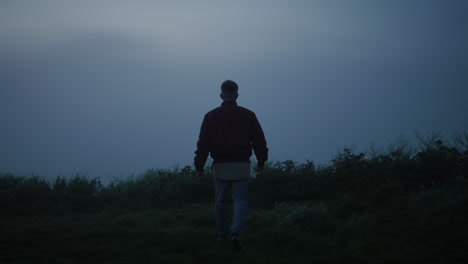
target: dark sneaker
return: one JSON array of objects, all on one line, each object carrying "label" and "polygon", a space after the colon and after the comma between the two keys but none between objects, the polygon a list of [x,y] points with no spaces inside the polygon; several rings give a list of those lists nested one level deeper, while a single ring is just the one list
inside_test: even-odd
[{"label": "dark sneaker", "polygon": [[232,235],[232,242],[237,252],[238,251],[242,251],[246,250],[245,246],[243,244],[240,239],[239,235],[234,233]]}]

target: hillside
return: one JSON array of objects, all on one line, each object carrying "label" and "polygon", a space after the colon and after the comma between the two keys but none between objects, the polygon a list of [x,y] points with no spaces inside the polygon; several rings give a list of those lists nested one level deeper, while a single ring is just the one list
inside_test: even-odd
[{"label": "hillside", "polygon": [[290,160],[268,163],[265,171],[250,181],[250,209],[245,238],[246,252],[236,253],[227,241],[215,241],[213,209],[213,185],[210,179],[199,182],[192,167],[173,170],[149,170],[144,174],[104,186],[98,179],[89,179],[79,176],[68,179],[58,177],[52,181],[36,176],[26,177],[0,173],[0,235],[0,263],[424,263],[467,263],[468,233],[468,144],[449,144],[437,138],[423,140],[418,149],[401,142],[380,150],[358,153],[345,148],[326,166],[317,166],[311,161],[301,164]]}]

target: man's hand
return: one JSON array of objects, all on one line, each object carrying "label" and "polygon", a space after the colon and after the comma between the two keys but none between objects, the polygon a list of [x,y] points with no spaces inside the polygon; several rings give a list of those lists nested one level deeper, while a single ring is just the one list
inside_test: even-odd
[{"label": "man's hand", "polygon": [[204,174],[204,172],[201,172],[197,171],[197,176],[199,181],[205,180],[206,178]]}]

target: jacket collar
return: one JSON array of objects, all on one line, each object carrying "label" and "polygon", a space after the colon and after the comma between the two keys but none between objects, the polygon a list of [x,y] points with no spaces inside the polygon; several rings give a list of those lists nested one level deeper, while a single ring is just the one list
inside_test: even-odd
[{"label": "jacket collar", "polygon": [[220,105],[223,106],[237,106],[237,105],[236,101],[225,101]]}]

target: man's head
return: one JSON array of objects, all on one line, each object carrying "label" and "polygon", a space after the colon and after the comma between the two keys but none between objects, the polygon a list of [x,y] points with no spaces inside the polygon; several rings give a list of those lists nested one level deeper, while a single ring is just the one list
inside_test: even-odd
[{"label": "man's head", "polygon": [[221,95],[220,93],[221,98],[225,101],[236,101],[238,97],[238,86],[234,81],[230,80],[227,80],[223,82],[221,86]]}]

